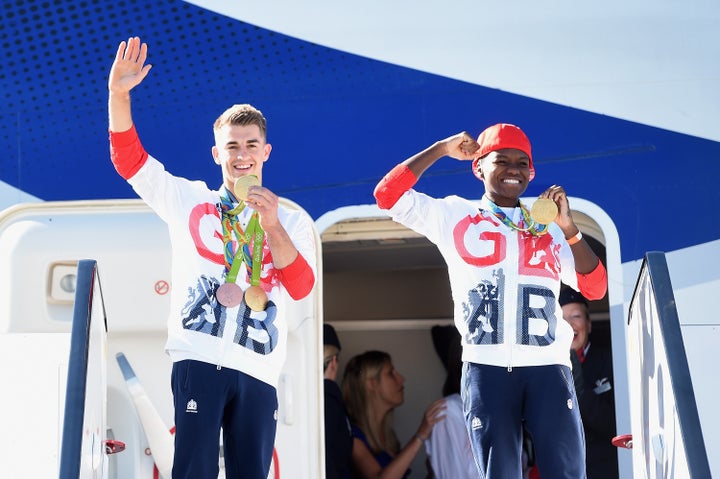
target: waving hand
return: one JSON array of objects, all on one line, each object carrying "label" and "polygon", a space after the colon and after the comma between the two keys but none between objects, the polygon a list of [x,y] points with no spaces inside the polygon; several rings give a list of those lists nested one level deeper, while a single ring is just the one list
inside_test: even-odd
[{"label": "waving hand", "polygon": [[152,67],[150,64],[145,64],[148,48],[146,43],[141,43],[140,37],[131,37],[127,42],[123,41],[119,44],[115,59],[112,65],[108,79],[109,99],[108,105],[109,111],[109,129],[114,132],[121,132],[129,130],[133,125],[130,102],[130,90],[142,82]]},{"label": "waving hand", "polygon": [[126,93],[142,82],[152,67],[150,64],[145,65],[148,48],[146,43],[141,43],[139,37],[132,37],[126,42],[121,42],[118,48],[115,59],[110,72],[108,83],[109,90],[114,93]]}]

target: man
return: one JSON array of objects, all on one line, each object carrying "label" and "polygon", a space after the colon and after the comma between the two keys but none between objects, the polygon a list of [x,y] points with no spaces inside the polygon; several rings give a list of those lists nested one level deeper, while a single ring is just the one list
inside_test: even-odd
[{"label": "man", "polygon": [[[463,132],[437,142],[393,168],[376,186],[375,195],[379,208],[386,209],[394,220],[424,235],[437,245],[447,264],[454,304],[454,320],[463,340],[463,400],[466,423],[481,478],[521,477],[521,451],[523,419],[535,443],[536,460],[541,477],[583,478],[585,469],[583,434],[570,368],[569,350],[573,332],[562,316],[557,300],[562,282],[580,290],[588,297],[601,298],[606,293],[607,283],[605,268],[582,236],[571,215],[567,194],[561,186],[554,185],[543,192],[537,201],[557,209],[545,224],[531,218],[520,198],[535,175],[530,142],[522,130],[514,125],[497,123],[483,131],[476,142],[468,133]],[[412,189],[426,169],[446,155],[459,160],[472,160],[472,173],[484,183],[485,192],[479,204],[454,195],[438,200]]]},{"label": "man", "polygon": [[583,383],[583,389],[578,391],[578,400],[585,434],[587,474],[588,479],[610,479],[619,477],[617,449],[611,442],[616,433],[615,405],[614,401],[612,355],[610,350],[599,343],[591,343],[590,338],[592,328],[587,299],[579,293],[569,288],[561,290],[559,302],[562,308],[564,318],[570,325],[575,333],[571,347],[577,354],[581,364]]},{"label": "man", "polygon": [[131,116],[130,91],[144,80],[152,67],[145,64],[148,46],[135,37],[120,43],[109,77],[109,122],[111,157],[117,171],[139,195],[167,223],[172,245],[172,292],[166,349],[173,362],[172,379],[176,435],[172,478],[218,478],[219,434],[222,427],[227,477],[266,478],[270,467],[277,423],[277,384],[287,347],[286,302],[307,297],[314,285],[315,248],[311,220],[306,214],[278,206],[278,197],[262,185],[262,166],[269,157],[272,146],[266,142],[266,122],[260,111],[249,105],[235,105],[222,114],[213,125],[215,144],[210,151],[222,174],[222,186],[212,191],[205,183],[172,176],[161,163],[144,151]]},{"label": "man", "polygon": [[325,440],[325,451],[326,479],[346,479],[350,477],[353,440],[352,431],[340,388],[337,383],[338,363],[338,358],[341,348],[339,339],[333,327],[326,323],[323,332],[324,351],[323,355],[324,381]]}]

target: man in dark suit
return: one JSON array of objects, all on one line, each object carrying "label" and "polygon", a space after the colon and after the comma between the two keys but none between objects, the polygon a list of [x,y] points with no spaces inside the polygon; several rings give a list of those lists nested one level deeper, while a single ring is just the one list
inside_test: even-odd
[{"label": "man in dark suit", "polygon": [[575,332],[571,348],[576,352],[582,366],[583,389],[576,388],[585,435],[586,445],[586,466],[588,479],[608,479],[619,478],[618,468],[617,449],[610,441],[616,435],[613,373],[611,349],[605,347],[599,342],[591,343],[590,336],[592,329],[587,300],[579,293],[570,288],[561,290],[559,301],[563,311],[563,316]]},{"label": "man in dark suit", "polygon": [[324,348],[323,358],[324,378],[325,441],[325,451],[326,479],[344,479],[350,477],[350,463],[352,454],[353,438],[350,424],[342,397],[341,391],[336,381],[338,369],[338,358],[341,348],[339,339],[333,327],[328,324],[324,324],[323,336]]}]

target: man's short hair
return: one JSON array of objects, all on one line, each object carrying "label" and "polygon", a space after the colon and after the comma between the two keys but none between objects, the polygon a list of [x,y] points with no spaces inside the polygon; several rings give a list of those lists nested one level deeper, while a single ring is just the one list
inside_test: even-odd
[{"label": "man's short hair", "polygon": [[340,352],[341,346],[339,339],[335,330],[332,325],[327,323],[323,323],[323,345],[331,345],[336,347]]},{"label": "man's short hair", "polygon": [[332,325],[325,323],[323,325],[323,342],[324,346],[323,365],[323,371],[326,370],[333,357],[338,355],[341,350],[341,345],[336,332]]},{"label": "man's short hair", "polygon": [[264,139],[267,140],[267,122],[261,111],[248,104],[235,104],[226,110],[218,117],[213,126],[213,130],[216,131],[226,125],[238,125],[242,126],[257,125]]},{"label": "man's short hair", "polygon": [[340,351],[336,346],[332,345],[324,345],[323,354],[323,371],[325,371],[334,357],[338,355]]},{"label": "man's short hair", "polygon": [[571,303],[579,303],[584,304],[587,308],[588,304],[587,299],[580,293],[569,287],[564,287],[561,291],[558,299],[560,306],[564,306]]}]

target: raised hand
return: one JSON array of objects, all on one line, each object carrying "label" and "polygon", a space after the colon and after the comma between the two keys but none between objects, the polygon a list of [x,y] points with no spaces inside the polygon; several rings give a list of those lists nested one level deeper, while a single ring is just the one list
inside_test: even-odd
[{"label": "raised hand", "polygon": [[146,43],[141,43],[140,37],[132,37],[126,42],[124,41],[120,43],[109,75],[108,84],[108,89],[113,93],[127,93],[143,81],[152,67],[150,64],[145,64],[148,48]]},{"label": "raised hand", "polygon": [[[538,198],[548,198],[554,201],[558,207],[558,214],[554,220],[561,228],[565,232],[571,232],[577,229],[572,218],[567,195],[563,187],[558,185],[553,185],[540,194]],[[574,231],[573,235],[578,231]]]},{"label": "raised hand", "polygon": [[442,141],[446,149],[446,155],[459,160],[473,160],[475,154],[480,147],[474,138],[468,132],[461,132]]}]

